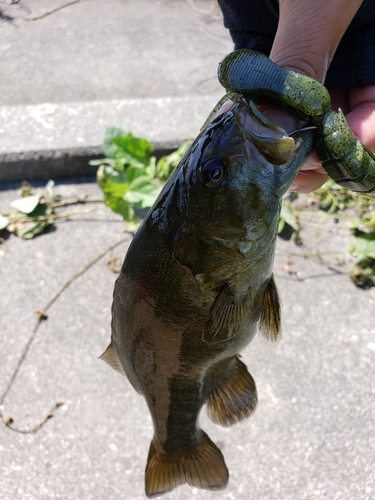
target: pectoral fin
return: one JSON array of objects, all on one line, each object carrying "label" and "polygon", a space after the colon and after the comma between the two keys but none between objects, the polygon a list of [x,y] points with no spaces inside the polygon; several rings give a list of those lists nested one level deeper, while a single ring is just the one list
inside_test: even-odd
[{"label": "pectoral fin", "polygon": [[259,328],[260,332],[264,338],[274,344],[278,343],[281,337],[281,312],[280,303],[277,290],[273,276],[272,276],[264,292],[261,313],[259,321]]},{"label": "pectoral fin", "polygon": [[210,311],[209,316],[204,327],[202,339],[206,342],[223,342],[239,334],[249,316],[251,307],[251,295],[250,291],[244,296],[238,299],[233,293],[228,285],[224,285],[223,289],[213,304]]}]

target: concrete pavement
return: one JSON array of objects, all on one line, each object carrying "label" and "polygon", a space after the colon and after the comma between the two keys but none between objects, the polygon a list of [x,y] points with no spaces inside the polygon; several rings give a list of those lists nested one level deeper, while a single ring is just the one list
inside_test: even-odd
[{"label": "concrete pavement", "polygon": [[69,2],[62,0],[21,0],[13,5],[10,1],[0,5],[0,178],[0,182],[21,180],[24,176],[30,180],[94,174],[94,169],[88,166],[88,160],[100,154],[103,135],[106,126],[118,126],[151,140],[159,151],[174,148],[187,138],[194,138],[209,112],[224,92],[216,78],[217,62],[232,49],[232,44],[222,23],[219,9],[213,0],[162,0],[81,0],[48,15],[52,10]]},{"label": "concrete pavement", "polygon": [[[105,264],[112,255],[123,259],[130,240],[119,217],[98,204],[96,211],[74,216],[57,223],[56,229],[28,242],[10,236],[0,248],[0,395],[4,391],[34,325],[37,311],[42,310],[62,285],[108,247],[125,238],[124,242],[71,284],[49,310],[0,412],[13,417],[15,426],[23,429],[33,426],[57,400],[63,404],[45,426],[34,434],[18,434],[0,425],[0,499],[9,500],[139,500],[144,499],[144,470],[153,427],[144,401],[122,377],[97,358],[109,343],[111,294],[116,276]],[[217,61],[232,48],[211,1],[191,2],[176,0],[161,2],[141,0],[113,1],[85,0],[34,21],[26,21],[64,3],[56,0],[35,2],[22,0],[16,4],[0,3],[0,72],[2,181],[69,176],[90,173],[84,166],[87,159],[98,153],[106,125],[121,126],[161,144],[193,137],[221,92],[215,81]],[[283,339],[275,349],[257,337],[242,355],[257,383],[260,401],[254,417],[232,428],[216,427],[202,411],[201,426],[222,449],[231,475],[227,490],[214,493],[183,487],[164,497],[168,500],[251,500],[375,500],[375,432],[375,289],[364,291],[353,286],[346,273],[351,263],[344,250],[353,239],[343,222],[336,224],[311,221],[302,232],[303,246],[279,240],[274,272],[283,302]],[[57,182],[56,193],[102,195],[95,183],[74,179]],[[14,186],[2,184],[0,192],[0,213],[18,196]]]},{"label": "concrete pavement", "polygon": [[[164,498],[172,500],[256,499],[273,500],[373,500],[375,496],[375,443],[374,428],[375,406],[375,330],[374,325],[375,289],[365,291],[355,288],[345,273],[349,264],[339,265],[350,239],[349,231],[340,224],[320,227],[307,226],[303,233],[304,246],[280,240],[275,263],[275,274],[283,304],[283,338],[277,348],[269,346],[258,336],[244,352],[243,358],[258,385],[259,405],[254,416],[232,428],[220,428],[209,421],[203,410],[201,420],[202,427],[221,448],[230,471],[230,483],[225,491],[213,493],[182,486]],[[144,470],[153,427],[144,400],[135,392],[127,381],[98,358],[109,342],[111,294],[116,276],[105,264],[112,255],[123,259],[131,236],[124,243],[102,259],[69,287],[48,311],[48,320],[44,321],[1,411],[14,418],[14,424],[22,429],[35,425],[56,401],[63,402],[53,418],[35,434],[21,435],[0,426],[0,498],[7,500],[22,499],[45,500],[53,498],[68,500],[140,500],[144,498]],[[41,310],[66,281],[105,249],[125,236],[122,221],[106,208],[57,223],[57,229],[30,241],[10,237],[1,248],[0,265],[1,300],[0,305],[0,341],[1,393],[5,388],[36,319],[36,312]],[[96,185],[72,183],[55,186],[58,193],[100,195]],[[13,189],[0,194],[2,211],[17,195]],[[322,261],[312,257],[313,250],[319,251]]]}]

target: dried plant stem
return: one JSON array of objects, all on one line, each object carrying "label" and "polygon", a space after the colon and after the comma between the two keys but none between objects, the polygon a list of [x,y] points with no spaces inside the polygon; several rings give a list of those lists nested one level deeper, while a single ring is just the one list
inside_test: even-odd
[{"label": "dried plant stem", "polygon": [[[38,331],[40,325],[42,321],[47,319],[47,313],[50,308],[69,287],[73,282],[84,274],[92,267],[103,257],[125,241],[128,237],[129,232],[125,237],[121,238],[118,242],[112,245],[99,254],[69,279],[50,300],[41,311],[38,312],[36,322],[29,338],[19,358],[16,366],[4,392],[3,393],[0,398],[0,406],[2,406],[18,375],[20,369],[30,349]],[[13,426],[13,419],[10,417],[4,417],[0,410],[0,422],[13,431],[25,434],[34,432],[41,428],[53,415],[53,412],[64,403],[56,402],[44,418],[36,425],[30,429],[22,430]]]},{"label": "dried plant stem", "polygon": [[49,11],[46,11],[42,14],[38,16],[25,18],[26,21],[33,21],[41,19],[56,12],[58,12],[57,11],[69,6],[80,2],[82,0],[73,0],[71,1],[53,9]]}]

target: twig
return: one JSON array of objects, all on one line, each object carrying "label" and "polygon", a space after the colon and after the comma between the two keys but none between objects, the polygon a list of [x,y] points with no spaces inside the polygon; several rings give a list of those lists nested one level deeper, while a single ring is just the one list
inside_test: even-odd
[{"label": "twig", "polygon": [[32,428],[23,430],[12,426],[13,419],[9,417],[4,421],[4,419],[2,419],[4,424],[11,430],[22,434],[27,434],[35,432],[41,428],[47,421],[48,420],[53,417],[53,414],[55,410],[63,404],[62,402],[58,402],[54,404],[50,410],[46,415],[42,421],[41,421],[36,425]]},{"label": "twig", "polygon": [[[0,398],[0,407],[4,404],[5,399],[13,385],[18,375],[20,369],[29,351],[38,331],[40,325],[42,321],[47,319],[47,312],[51,307],[71,284],[91,268],[105,255],[109,252],[113,251],[116,247],[123,243],[128,237],[128,235],[109,247],[98,255],[85,266],[70,278],[59,290],[46,305],[42,310],[37,313],[37,319],[31,334],[25,346],[12,375],[4,392]],[[34,432],[39,429],[53,416],[53,412],[64,403],[58,402],[57,401],[41,422],[29,429],[21,430],[12,426],[13,420],[11,417],[4,418],[2,413],[0,410],[0,422],[13,431],[25,434]]]},{"label": "twig", "polygon": [[[10,221],[12,224],[17,223],[37,222],[46,220],[66,218],[76,215],[84,214],[103,209],[103,207],[96,207],[90,208],[84,210],[69,212],[63,212],[59,214],[52,214],[36,216],[21,216]],[[3,215],[8,215],[5,211]]]},{"label": "twig", "polygon": [[41,19],[56,12],[57,11],[69,6],[80,2],[82,0],[74,0],[57,7],[49,11],[46,11],[42,14],[38,16],[33,17],[25,18],[25,21],[33,21]]},{"label": "twig", "polygon": [[[322,217],[350,222],[358,222],[358,218],[356,217],[347,216],[329,212],[321,211],[313,211],[303,210],[292,208],[292,214],[299,216],[309,216]],[[362,224],[372,226],[371,221],[361,220],[360,221]]]},{"label": "twig", "polygon": [[57,208],[65,206],[77,204],[96,203],[104,203],[104,199],[102,198],[90,198],[74,197],[76,198],[69,199],[48,203],[48,205],[52,208]]}]

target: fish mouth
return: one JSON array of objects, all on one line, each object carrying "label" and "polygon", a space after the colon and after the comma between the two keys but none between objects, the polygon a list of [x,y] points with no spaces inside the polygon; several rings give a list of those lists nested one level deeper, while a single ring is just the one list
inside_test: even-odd
[{"label": "fish mouth", "polygon": [[275,165],[282,165],[288,162],[291,156],[294,155],[296,145],[293,137],[289,136],[285,129],[284,129],[265,116],[251,100],[246,101],[243,97],[239,99],[233,111],[238,127],[244,138],[248,140],[256,146],[264,158],[269,162]]},{"label": "fish mouth", "polygon": [[265,116],[251,100],[239,97],[232,110],[239,132],[244,138],[249,161],[259,161],[260,169],[258,178],[259,182],[268,177],[274,180],[273,193],[276,197],[282,197],[286,192],[294,180],[302,166],[308,153],[311,151],[313,138],[313,127],[303,127],[294,130],[289,134],[281,127]]}]

